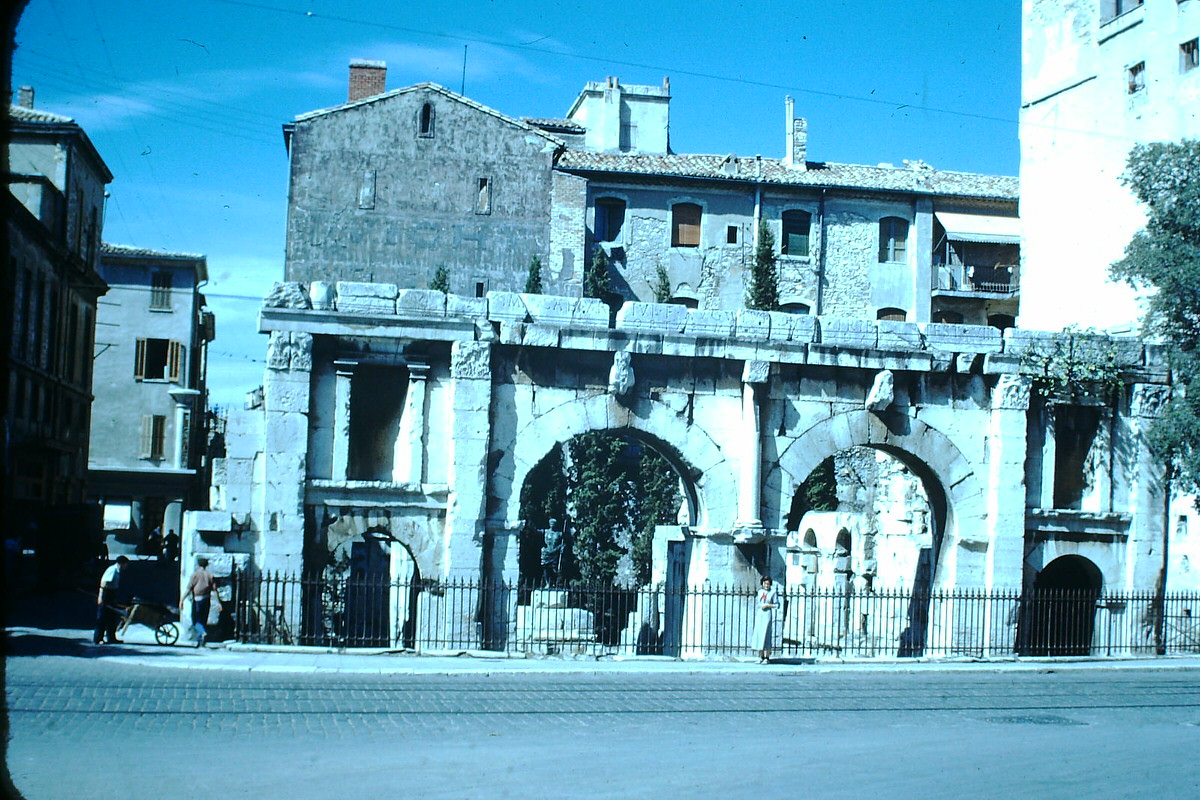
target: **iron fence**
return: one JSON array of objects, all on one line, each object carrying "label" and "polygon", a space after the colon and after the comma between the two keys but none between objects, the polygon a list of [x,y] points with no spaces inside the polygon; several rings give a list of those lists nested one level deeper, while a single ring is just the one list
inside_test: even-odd
[{"label": "iron fence", "polygon": [[[399,581],[383,576],[242,574],[234,582],[234,636],[240,642],[335,647],[366,647],[415,650],[480,649],[523,653],[632,654],[701,658],[751,656],[758,648],[752,641],[756,622],[755,589],[726,586],[645,586],[636,588],[572,585],[552,588],[471,580]],[[866,591],[788,587],[771,619],[771,643],[775,658],[956,657],[1200,654],[1200,594],[1104,593],[1073,591],[1020,591],[876,589]]]}]

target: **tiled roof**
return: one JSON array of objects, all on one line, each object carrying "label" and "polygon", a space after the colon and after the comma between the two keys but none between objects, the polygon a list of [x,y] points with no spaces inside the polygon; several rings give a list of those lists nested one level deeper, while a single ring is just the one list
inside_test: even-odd
[{"label": "tiled roof", "polygon": [[1018,195],[1018,178],[1009,176],[997,176],[937,170],[921,162],[908,162],[900,168],[891,167],[809,162],[806,170],[794,169],[778,159],[712,155],[671,154],[667,155],[614,154],[569,150],[560,155],[556,168],[567,171],[605,172],[664,177],[757,182],[782,186],[844,188],[1015,200]]},{"label": "tiled roof", "polygon": [[543,128],[551,128],[557,131],[580,133],[585,133],[585,127],[571,119],[561,118],[542,118],[522,117],[521,121],[533,126]]},{"label": "tiled roof", "polygon": [[203,260],[206,256],[197,254],[159,251],[145,248],[102,242],[101,249],[102,254],[121,256]]},{"label": "tiled roof", "polygon": [[69,117],[49,112],[18,105],[9,105],[9,115],[12,120],[24,122],[39,122],[65,124],[75,123],[75,120]]}]

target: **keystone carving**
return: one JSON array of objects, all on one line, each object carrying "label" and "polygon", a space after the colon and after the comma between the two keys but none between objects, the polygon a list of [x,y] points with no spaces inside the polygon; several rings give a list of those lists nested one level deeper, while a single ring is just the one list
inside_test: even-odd
[{"label": "keystone carving", "polygon": [[635,377],[632,367],[631,356],[627,351],[616,351],[614,355],[614,360],[609,376],[608,389],[610,393],[619,396],[627,394],[633,388]]},{"label": "keystone carving", "polygon": [[882,412],[895,402],[895,386],[894,373],[890,370],[883,370],[876,374],[872,387],[865,401],[865,407],[869,410],[876,413]]},{"label": "keystone carving", "polygon": [[491,376],[491,366],[490,361],[491,345],[486,342],[456,342],[452,348],[451,357],[451,378],[458,380],[488,380]]}]

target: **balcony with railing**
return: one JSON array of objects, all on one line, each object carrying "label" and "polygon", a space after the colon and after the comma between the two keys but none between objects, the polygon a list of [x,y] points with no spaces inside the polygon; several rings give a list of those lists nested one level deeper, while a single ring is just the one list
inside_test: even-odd
[{"label": "balcony with railing", "polygon": [[980,265],[952,264],[935,265],[934,295],[969,297],[976,296],[1010,297],[1019,293],[1019,270],[1016,264]]}]

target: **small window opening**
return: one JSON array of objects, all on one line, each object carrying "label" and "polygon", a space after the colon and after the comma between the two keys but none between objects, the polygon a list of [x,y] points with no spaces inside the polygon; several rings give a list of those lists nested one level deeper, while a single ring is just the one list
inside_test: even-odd
[{"label": "small window opening", "polygon": [[478,179],[476,214],[486,215],[491,213],[491,200],[490,179],[486,177],[482,177]]},{"label": "small window opening", "polygon": [[879,262],[906,262],[906,243],[909,224],[906,219],[895,217],[888,217],[880,220],[879,227]]},{"label": "small window opening", "polygon": [[1127,93],[1134,94],[1145,89],[1145,62],[1139,62],[1127,68]]},{"label": "small window opening", "polygon": [[165,433],[166,417],[162,415],[143,415],[141,427],[140,457],[144,459],[161,460],[165,454]]},{"label": "small window opening", "polygon": [[434,133],[434,110],[431,103],[425,103],[422,107],[419,116],[418,134],[422,137],[433,137]]},{"label": "small window opening", "polygon": [[1194,37],[1192,40],[1185,42],[1180,45],[1180,73],[1186,73],[1200,66],[1200,39]]},{"label": "small window opening", "polygon": [[475,298],[482,298],[486,295],[486,290],[485,283],[481,281],[477,281],[475,284]]},{"label": "small window opening", "polygon": [[783,211],[782,218],[781,253],[785,255],[804,257],[809,256],[811,215],[807,212],[798,210]]},{"label": "small window opening", "polygon": [[700,233],[702,214],[701,206],[693,203],[678,203],[672,206],[672,247],[698,247],[700,243]]},{"label": "small window opening", "polygon": [[729,225],[727,228],[727,244],[737,244],[739,239],[739,227],[736,225]]},{"label": "small window opening", "polygon": [[988,316],[988,325],[996,328],[1002,331],[1015,327],[1015,316],[1006,314],[993,314]]},{"label": "small window opening", "polygon": [[163,339],[138,339],[136,344],[134,376],[136,380],[168,380],[177,382],[181,379],[184,354],[184,346],[179,342]]},{"label": "small window opening", "polygon": [[621,239],[626,212],[626,202],[616,198],[601,198],[596,200],[595,207],[594,235],[597,242],[615,242]]},{"label": "small window opening", "polygon": [[878,310],[877,315],[877,320],[896,321],[902,322],[906,320],[906,311],[896,308],[883,308]]},{"label": "small window opening", "polygon": [[946,309],[938,309],[933,315],[933,322],[938,323],[962,324],[964,320],[963,314],[957,311]]},{"label": "small window opening", "polygon": [[150,308],[156,310],[171,310],[171,292],[172,274],[168,271],[154,271],[151,277],[151,287]]}]

